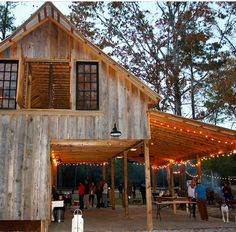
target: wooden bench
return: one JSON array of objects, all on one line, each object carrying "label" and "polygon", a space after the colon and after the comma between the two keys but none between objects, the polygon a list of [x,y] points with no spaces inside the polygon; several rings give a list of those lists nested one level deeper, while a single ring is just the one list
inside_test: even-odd
[{"label": "wooden bench", "polygon": [[23,231],[40,232],[45,232],[47,224],[45,220],[0,220],[0,231]]}]

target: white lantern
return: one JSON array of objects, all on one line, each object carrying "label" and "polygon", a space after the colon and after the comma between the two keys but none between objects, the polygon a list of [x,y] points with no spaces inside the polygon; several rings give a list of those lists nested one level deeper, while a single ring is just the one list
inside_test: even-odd
[{"label": "white lantern", "polygon": [[74,212],[74,214],[72,220],[72,232],[83,232],[84,230],[84,222],[82,216],[82,211],[80,209],[76,209]]}]

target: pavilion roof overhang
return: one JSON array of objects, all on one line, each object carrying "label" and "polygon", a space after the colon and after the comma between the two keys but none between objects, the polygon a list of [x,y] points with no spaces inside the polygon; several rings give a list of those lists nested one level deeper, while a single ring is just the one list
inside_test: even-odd
[{"label": "pavilion roof overhang", "polygon": [[[169,163],[185,161],[193,159],[214,156],[236,152],[236,131],[216,126],[190,119],[154,110],[148,112],[149,116],[151,138],[149,142],[149,147],[150,161],[151,165],[159,166],[168,165]],[[51,148],[52,154],[66,164],[84,163],[102,163],[118,156],[123,156],[124,151],[128,151],[128,160],[144,163],[144,157],[143,140],[130,140],[116,138],[118,139],[102,140],[77,140],[51,141]],[[136,148],[136,151],[131,151],[131,148]]]},{"label": "pavilion roof overhang", "polygon": [[91,140],[84,139],[80,140],[67,140],[51,141],[51,156],[57,160],[64,164],[76,164],[80,163],[97,164],[107,162],[116,157],[123,156],[124,151],[128,151],[133,147],[139,144],[141,142],[138,140],[124,140],[120,139],[100,140]]},{"label": "pavilion roof overhang", "polygon": [[149,114],[151,132],[150,149],[150,162],[154,165],[160,166],[161,165],[165,165],[171,162],[178,162],[193,159],[205,157],[215,156],[225,154],[236,151],[236,131],[217,126],[212,125],[194,120],[154,110],[151,110]]}]

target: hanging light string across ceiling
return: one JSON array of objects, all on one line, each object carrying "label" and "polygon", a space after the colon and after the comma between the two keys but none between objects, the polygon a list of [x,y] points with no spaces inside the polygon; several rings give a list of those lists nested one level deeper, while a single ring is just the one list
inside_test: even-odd
[{"label": "hanging light string across ceiling", "polygon": [[197,135],[199,135],[209,141],[209,140],[213,142],[221,144],[221,143],[227,145],[231,146],[235,144],[234,142],[229,141],[216,138],[210,135],[205,133],[201,130],[195,130],[184,128],[177,126],[171,125],[166,123],[160,122],[156,120],[151,119],[151,123],[154,125],[165,127],[173,129],[177,131],[189,133]]}]

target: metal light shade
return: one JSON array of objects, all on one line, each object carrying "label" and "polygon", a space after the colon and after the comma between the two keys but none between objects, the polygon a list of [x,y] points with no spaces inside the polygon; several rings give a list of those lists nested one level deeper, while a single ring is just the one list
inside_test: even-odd
[{"label": "metal light shade", "polygon": [[121,132],[117,130],[116,124],[115,122],[114,127],[110,133],[110,136],[115,137],[120,137],[122,133]]}]

